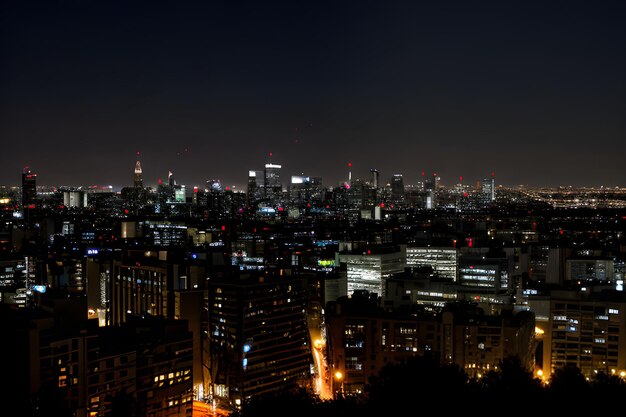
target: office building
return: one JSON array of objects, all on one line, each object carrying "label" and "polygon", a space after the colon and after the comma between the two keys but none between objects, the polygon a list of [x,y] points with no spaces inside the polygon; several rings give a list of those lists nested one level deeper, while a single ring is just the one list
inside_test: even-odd
[{"label": "office building", "polygon": [[491,177],[484,178],[481,184],[481,190],[483,197],[483,201],[487,203],[494,202],[496,198],[495,179],[495,174],[492,173]]},{"label": "office building", "polygon": [[385,289],[385,280],[395,274],[403,271],[406,261],[406,251],[404,246],[354,246],[349,242],[340,243],[340,250],[336,255],[337,259],[336,264],[346,264],[347,276],[347,289],[349,297],[357,290],[363,290],[383,296]]},{"label": "office building", "polygon": [[83,208],[87,207],[87,194],[85,191],[73,189],[67,189],[63,191],[63,206],[70,208]]},{"label": "office building", "polygon": [[127,321],[129,316],[145,314],[168,317],[168,295],[174,284],[167,285],[174,279],[168,280],[168,271],[167,266],[155,260],[143,259],[141,261],[124,263],[120,261],[113,261],[113,274],[111,278],[110,308],[111,324],[118,325]]},{"label": "office building", "polygon": [[394,174],[391,179],[391,199],[393,203],[399,205],[404,203],[406,197],[405,193],[405,189],[402,174]]},{"label": "office building", "polygon": [[615,269],[613,259],[566,259],[565,279],[568,281],[613,281]]},{"label": "office building", "polygon": [[435,274],[440,278],[449,279],[453,281],[457,281],[458,255],[458,249],[450,247],[422,247],[408,246],[406,249],[406,267],[417,268],[430,267]]}]

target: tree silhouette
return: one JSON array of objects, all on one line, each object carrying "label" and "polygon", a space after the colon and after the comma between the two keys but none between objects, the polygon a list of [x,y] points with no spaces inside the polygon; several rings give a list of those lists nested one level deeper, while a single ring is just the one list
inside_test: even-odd
[{"label": "tree silhouette", "polygon": [[591,380],[591,392],[595,402],[603,404],[605,406],[621,406],[622,401],[626,396],[626,383],[623,378],[616,375],[600,372]]},{"label": "tree silhouette", "polygon": [[577,366],[573,365],[567,365],[563,367],[556,369],[551,376],[548,392],[548,396],[551,404],[558,404],[561,409],[565,411],[576,411],[580,412],[580,399],[589,399],[591,393],[590,386],[585,377]]},{"label": "tree silhouette", "polygon": [[379,415],[392,409],[397,410],[412,410],[415,406],[415,401],[417,397],[426,399],[441,398],[442,393],[459,400],[447,405],[451,411],[461,410],[465,399],[469,397],[470,389],[468,382],[468,377],[457,365],[441,365],[437,360],[426,357],[412,357],[401,363],[386,365],[377,377],[371,377],[369,385],[365,388],[368,396],[368,410],[374,414]]},{"label": "tree silhouette", "polygon": [[482,394],[489,398],[496,398],[500,401],[507,402],[513,401],[520,398],[531,398],[537,401],[543,400],[543,391],[541,381],[533,377],[533,375],[529,370],[525,368],[518,356],[510,356],[501,361],[498,370],[492,370],[486,373],[481,381]]},{"label": "tree silhouette", "polygon": [[289,391],[273,395],[255,397],[245,402],[242,411],[231,413],[230,417],[262,417],[266,416],[281,417],[292,417],[297,410],[298,417],[309,417],[318,416],[317,408],[320,402],[319,398],[303,389],[300,390]]}]

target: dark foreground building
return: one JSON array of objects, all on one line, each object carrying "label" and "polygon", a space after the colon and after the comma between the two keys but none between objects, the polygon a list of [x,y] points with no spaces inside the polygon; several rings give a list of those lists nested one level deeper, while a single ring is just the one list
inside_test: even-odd
[{"label": "dark foreground building", "polygon": [[509,310],[504,310],[498,315],[488,315],[472,303],[451,303],[437,314],[402,311],[396,312],[386,311],[378,307],[377,298],[358,291],[351,299],[345,298],[328,304],[327,313],[329,364],[335,377],[333,381],[334,390],[349,393],[361,393],[370,376],[376,376],[386,364],[400,362],[410,356],[429,356],[437,359],[442,363],[459,365],[469,376],[478,376],[497,367],[502,360],[511,356],[518,356],[525,367],[532,371],[534,360],[534,315],[530,312],[520,312],[516,314]]},{"label": "dark foreground building", "polygon": [[14,407],[23,411],[24,415],[67,415],[101,417],[110,415],[147,416],[191,416],[192,405],[193,355],[191,333],[187,331],[187,321],[151,317],[137,318],[120,327],[102,328],[82,328],[63,325],[64,319],[40,309],[26,308],[18,310],[3,308],[0,314],[3,331],[15,343],[2,349],[13,358],[8,363],[9,373],[26,377],[16,378],[4,393]]},{"label": "dark foreground building", "polygon": [[310,368],[311,358],[309,336],[305,316],[306,302],[303,277],[289,276],[285,270],[269,273],[244,273],[210,279],[209,288],[210,371],[216,396],[239,405],[243,399],[281,392],[306,384],[310,378]]}]

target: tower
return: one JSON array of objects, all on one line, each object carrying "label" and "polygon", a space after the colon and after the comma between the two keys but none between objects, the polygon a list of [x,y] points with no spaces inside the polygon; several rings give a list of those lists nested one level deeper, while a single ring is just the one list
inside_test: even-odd
[{"label": "tower", "polygon": [[394,202],[399,203],[403,201],[405,197],[405,192],[402,174],[394,174],[391,179],[391,197]]},{"label": "tower", "polygon": [[369,170],[372,174],[373,178],[372,186],[377,189],[379,186],[379,178],[380,172],[375,168],[373,168]]},{"label": "tower", "polygon": [[495,174],[496,173],[492,172],[491,177],[483,179],[482,186],[482,191],[484,198],[486,202],[491,202],[495,201]]},{"label": "tower", "polygon": [[278,204],[281,198],[282,194],[282,183],[280,179],[280,170],[282,166],[278,164],[266,163],[264,173],[264,196],[267,200],[273,204]]},{"label": "tower", "polygon": [[[134,187],[139,188],[143,188],[142,170],[140,161],[137,159],[134,171]],[[137,153],[138,158],[139,157],[139,153]]]},{"label": "tower", "polygon": [[36,191],[36,182],[37,174],[33,173],[27,165],[23,170],[22,177],[22,206],[25,207],[35,204],[37,198]]}]

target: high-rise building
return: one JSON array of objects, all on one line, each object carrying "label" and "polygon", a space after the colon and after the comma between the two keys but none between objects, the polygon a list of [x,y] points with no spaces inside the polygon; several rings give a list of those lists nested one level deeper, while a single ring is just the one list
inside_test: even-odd
[{"label": "high-rise building", "polygon": [[142,169],[141,164],[139,160],[137,160],[136,163],[134,171],[134,187],[139,188],[143,187]]},{"label": "high-rise building", "polygon": [[126,322],[130,316],[146,314],[157,316],[168,316],[168,287],[172,286],[173,278],[168,280],[168,271],[166,266],[154,261],[148,263],[148,259],[141,262],[124,264],[116,260],[113,265],[113,273],[111,278],[110,309],[110,324],[117,325]]},{"label": "high-rise building", "polygon": [[209,369],[213,379],[214,395],[241,405],[243,399],[277,393],[301,386],[309,378],[311,359],[309,336],[305,315],[306,304],[304,279],[284,273],[271,274],[242,272],[241,275],[211,279],[209,283],[209,316],[210,362]]},{"label": "high-rise building", "polygon": [[543,350],[542,370],[545,376],[566,365],[576,365],[587,378],[591,378],[600,372],[610,375],[626,375],[626,300],[621,292],[616,291],[610,292],[606,291],[598,293],[569,290],[553,290],[549,296],[541,295],[529,297],[529,307],[536,314],[539,340]]},{"label": "high-rise building", "polygon": [[264,197],[271,202],[277,202],[282,195],[282,184],[280,178],[280,170],[283,166],[276,164],[268,163],[265,164],[264,177]]},{"label": "high-rise building", "polygon": [[463,256],[459,258],[459,267],[458,271],[459,281],[462,285],[497,291],[509,289],[509,283],[510,283],[507,259],[501,258],[480,258],[469,256]]},{"label": "high-rise building", "polygon": [[602,281],[604,282],[613,280],[615,271],[613,259],[607,258],[602,259],[596,258],[591,258],[589,259],[570,259],[566,260],[565,279],[569,281]]},{"label": "high-rise building", "polygon": [[63,192],[63,203],[65,207],[72,208],[83,208],[87,207],[87,194],[85,191],[73,189],[64,189]]},{"label": "high-rise building", "polygon": [[483,179],[481,186],[482,186],[482,191],[483,197],[486,202],[491,202],[495,201],[495,175],[496,174],[492,173],[491,177]]},{"label": "high-rise building", "polygon": [[347,287],[348,295],[352,295],[355,290],[363,290],[383,296],[385,289],[385,280],[397,273],[404,271],[404,267],[406,262],[406,254],[404,246],[372,246],[364,249],[356,248],[347,251],[343,248],[349,249],[349,245],[340,245],[340,252],[337,253],[337,259],[336,264],[345,263],[347,268]]},{"label": "high-rise building", "polygon": [[441,278],[446,278],[457,281],[458,253],[458,248],[428,247],[407,247],[406,251],[407,267],[423,267],[427,266],[432,267],[433,271]]},{"label": "high-rise building", "polygon": [[435,172],[432,177],[424,177],[424,191],[431,191],[435,193],[436,193],[439,187],[439,178]]},{"label": "high-rise building", "polygon": [[437,176],[437,173],[433,173],[432,177],[428,177],[423,175],[424,180],[423,183],[424,192],[423,205],[426,209],[434,209],[437,205],[437,197],[439,186],[440,177]]},{"label": "high-rise building", "polygon": [[379,180],[380,172],[375,168],[370,169],[370,171],[372,174],[372,187],[376,189],[379,187]]},{"label": "high-rise building", "polygon": [[400,204],[404,202],[405,198],[405,191],[402,174],[394,174],[391,179],[391,195],[392,201],[396,204]]},{"label": "high-rise building", "polygon": [[35,204],[37,200],[36,185],[37,174],[32,172],[29,167],[24,167],[22,175],[22,206],[30,208]]}]

